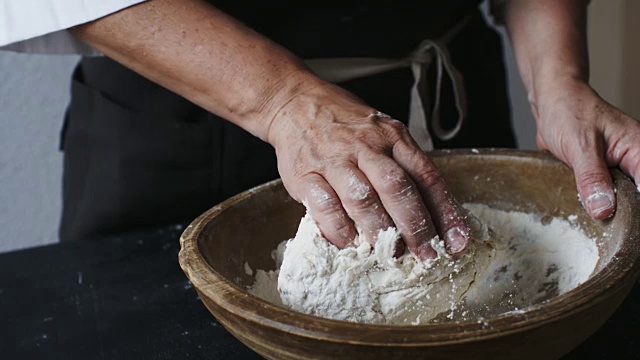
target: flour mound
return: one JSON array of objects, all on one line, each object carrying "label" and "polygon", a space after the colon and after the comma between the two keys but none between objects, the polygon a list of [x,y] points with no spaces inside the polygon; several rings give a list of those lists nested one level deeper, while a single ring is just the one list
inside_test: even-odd
[{"label": "flour mound", "polygon": [[278,276],[277,288],[283,304],[294,310],[326,318],[364,323],[405,324],[418,324],[427,322],[443,312],[453,312],[479,273],[489,266],[493,253],[491,232],[470,214],[468,220],[474,239],[463,253],[452,257],[446,252],[443,241],[436,237],[430,241],[437,254],[435,259],[423,261],[408,251],[398,259],[393,257],[397,242],[401,237],[394,227],[380,232],[374,247],[366,241],[356,241],[357,246],[338,249],[324,238],[313,219],[307,214],[302,219],[295,237],[287,242]]},{"label": "flour mound", "polygon": [[[409,253],[398,259],[392,257],[399,234],[393,229],[382,232],[374,248],[365,242],[356,247],[339,250],[325,240],[310,217],[303,218],[295,238],[281,242],[271,255],[275,264],[275,270],[255,270],[254,284],[248,287],[249,292],[276,305],[323,317],[371,323],[414,324],[472,320],[485,325],[484,319],[510,312],[522,313],[529,307],[570,291],[588,279],[593,272],[599,259],[597,242],[581,231],[578,215],[569,215],[567,219],[555,217],[550,220],[538,214],[495,209],[482,204],[467,203],[463,207],[472,213],[467,219],[475,239],[467,250],[452,259],[444,250],[443,245],[437,238],[431,242],[438,253],[438,259],[422,262]],[[250,277],[253,270],[245,263],[245,270]]]}]

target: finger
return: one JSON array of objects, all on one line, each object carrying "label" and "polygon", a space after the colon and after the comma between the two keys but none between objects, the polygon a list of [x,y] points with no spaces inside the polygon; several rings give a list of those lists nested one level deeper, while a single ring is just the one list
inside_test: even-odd
[{"label": "finger", "polygon": [[313,219],[316,221],[321,232],[326,239],[341,249],[353,242],[356,237],[356,230],[354,225],[342,205],[339,198],[327,181],[320,175],[316,173],[312,173],[304,176],[299,182],[299,191],[304,203]]},{"label": "finger", "polygon": [[[624,156],[621,157],[620,160],[612,163],[612,166],[618,165],[622,171],[630,177],[633,178],[636,184],[640,184],[640,145],[633,145],[624,151]],[[640,139],[640,135],[638,138]]]},{"label": "finger", "polygon": [[[635,180],[636,185],[640,185],[640,144],[637,139],[640,139],[640,122],[634,119],[627,117],[628,121],[621,131],[616,132],[608,138],[608,143],[615,145],[610,149],[607,158],[607,164],[610,166],[619,166],[622,171]],[[637,188],[640,190],[640,186]]]},{"label": "finger", "polygon": [[455,254],[461,252],[466,248],[469,242],[470,232],[460,207],[446,187],[445,183],[436,166],[423,151],[416,147],[407,144],[399,143],[393,149],[393,156],[398,162],[410,175],[414,180],[421,195],[431,215],[432,220],[438,232],[444,240],[449,254]]},{"label": "finger", "polygon": [[325,174],[326,180],[334,189],[349,217],[354,221],[356,228],[369,243],[374,244],[381,230],[385,230],[393,226],[393,222],[383,206],[376,192],[367,178],[353,163],[345,166],[335,167],[327,170]]},{"label": "finger", "polygon": [[620,164],[620,166],[634,181],[636,185],[639,192],[640,192],[640,145],[636,145],[632,151],[629,151],[627,156],[623,160]]},{"label": "finger", "polygon": [[615,212],[616,202],[611,176],[608,168],[605,162],[604,155],[602,148],[602,141],[595,139],[591,139],[584,137],[577,143],[569,157],[570,165],[573,169],[580,198],[583,205],[589,215],[596,219],[604,219],[612,216]]},{"label": "finger", "polygon": [[385,208],[398,229],[409,250],[423,260],[435,257],[436,253],[431,247],[429,241],[437,235],[429,213],[418,190],[408,174],[392,159],[384,155],[369,153],[371,154],[361,154],[358,159],[358,166],[371,182]]}]

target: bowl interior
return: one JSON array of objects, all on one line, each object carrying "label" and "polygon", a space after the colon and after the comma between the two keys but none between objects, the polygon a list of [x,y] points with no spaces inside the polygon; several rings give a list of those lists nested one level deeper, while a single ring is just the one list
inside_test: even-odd
[{"label": "bowl interior", "polygon": [[[618,207],[614,219],[601,221],[590,218],[579,201],[572,171],[562,163],[547,155],[533,152],[511,151],[507,153],[498,151],[485,151],[481,153],[459,150],[435,152],[432,156],[445,179],[450,190],[461,203],[482,203],[501,210],[514,210],[538,214],[542,216],[566,218],[570,216],[577,216],[579,226],[588,236],[596,239],[600,257],[592,276],[604,268],[615,257],[623,257],[633,249],[623,248],[624,240],[630,237],[630,228],[638,214],[639,195],[631,182],[617,171],[613,172],[618,194]],[[289,196],[280,181],[274,181],[251,190],[232,199],[232,206],[227,206],[207,223],[198,242],[199,249],[209,266],[222,276],[243,288],[252,284],[254,280],[245,270],[245,262],[253,269],[273,270],[274,264],[271,253],[280,242],[294,236],[299,222],[304,213],[304,208]],[[636,246],[636,242],[628,241],[626,247]]]}]

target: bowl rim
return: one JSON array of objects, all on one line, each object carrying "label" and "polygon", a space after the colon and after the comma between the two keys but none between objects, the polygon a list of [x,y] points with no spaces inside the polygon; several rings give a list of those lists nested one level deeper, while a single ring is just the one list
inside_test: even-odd
[{"label": "bowl rim", "polygon": [[[180,239],[179,264],[196,289],[203,295],[212,301],[223,311],[272,329],[293,335],[326,341],[372,346],[436,346],[460,344],[490,339],[524,331],[563,319],[598,304],[610,294],[621,290],[629,277],[636,277],[640,271],[640,245],[633,246],[625,240],[612,256],[612,260],[587,280],[570,291],[522,310],[509,312],[485,319],[411,325],[366,324],[323,318],[294,311],[278,306],[251,294],[247,290],[224,277],[208,264],[199,249],[198,240],[208,222],[231,205],[240,202],[265,189],[281,186],[281,179],[276,179],[240,193],[213,207],[196,218],[184,231]],[[522,158],[533,161],[551,161],[567,166],[550,154],[537,151],[493,148],[438,150],[430,152],[430,156],[473,155],[495,158]],[[635,189],[630,179],[617,170],[612,170],[615,186],[630,186]],[[630,228],[629,239],[640,239],[640,224]],[[365,328],[368,336],[362,340],[351,335],[363,332]],[[629,256],[620,257],[621,252],[627,252]],[[640,192],[636,198],[640,204]]]}]

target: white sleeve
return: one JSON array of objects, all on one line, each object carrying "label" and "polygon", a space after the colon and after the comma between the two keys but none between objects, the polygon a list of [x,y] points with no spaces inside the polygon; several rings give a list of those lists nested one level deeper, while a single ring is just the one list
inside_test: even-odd
[{"label": "white sleeve", "polygon": [[0,0],[0,50],[8,50],[20,52],[55,54],[67,54],[98,55],[101,54],[89,46],[73,37],[66,29],[84,23],[95,20],[146,0]]}]

